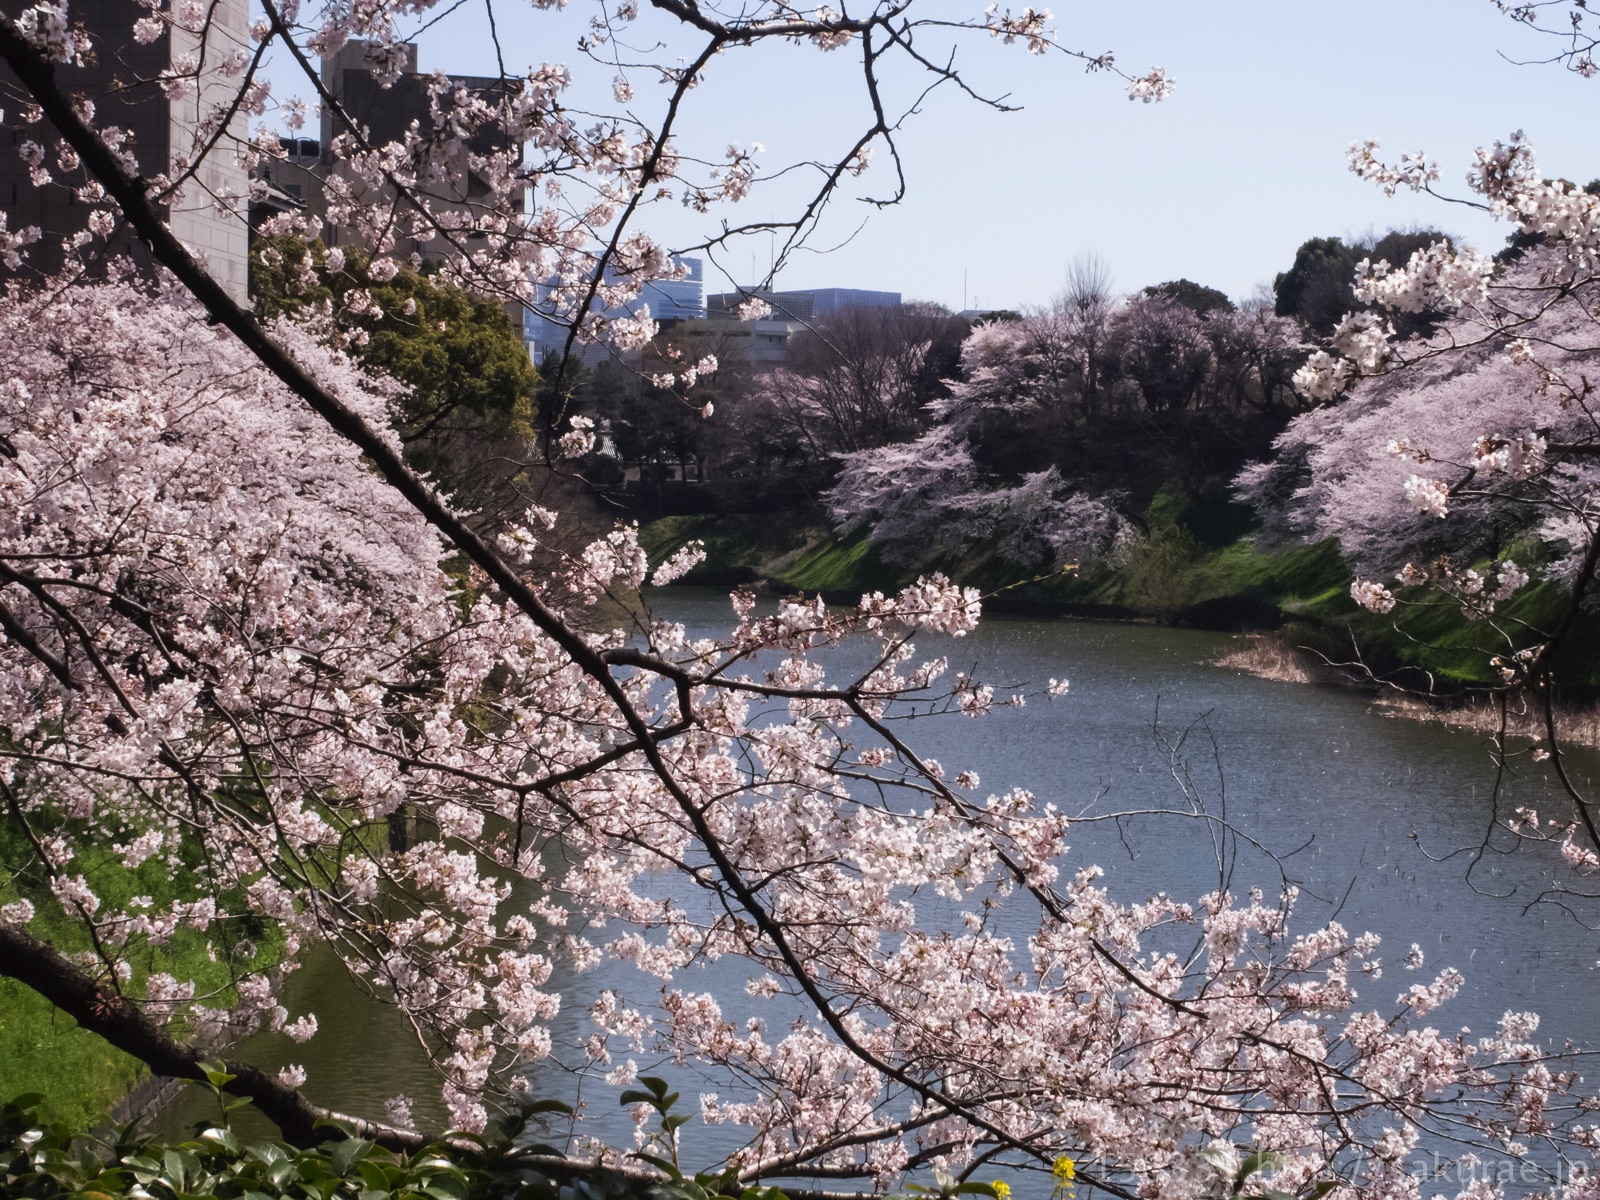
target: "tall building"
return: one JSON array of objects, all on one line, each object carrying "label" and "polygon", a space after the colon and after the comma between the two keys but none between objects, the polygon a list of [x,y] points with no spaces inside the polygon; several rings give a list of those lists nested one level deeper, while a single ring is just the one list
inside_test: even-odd
[{"label": "tall building", "polygon": [[818,289],[783,291],[756,290],[744,293],[739,292],[715,294],[707,298],[707,316],[711,319],[736,319],[738,309],[752,297],[762,299],[771,306],[773,319],[806,322],[843,309],[862,307],[899,307],[903,301],[900,293],[846,288],[824,288]]},{"label": "tall building", "polygon": [[[607,310],[604,314],[607,319],[638,315],[647,305],[652,319],[664,325],[701,320],[706,316],[703,294],[703,260],[693,257],[674,257],[672,263],[686,272],[680,279],[652,281],[644,284],[638,296],[626,304]],[[567,341],[568,327],[542,316],[536,309],[548,298],[550,285],[540,285],[533,307],[525,312],[523,320],[524,340],[534,361],[538,363],[547,353],[563,351]],[[578,358],[586,364],[610,357],[610,351],[603,345],[591,345],[579,348]],[[607,282],[615,282],[615,277],[608,273]]]},{"label": "tall building", "polygon": [[[143,176],[184,175],[196,154],[196,128],[236,92],[239,78],[227,76],[216,66],[238,51],[249,53],[248,0],[214,0],[205,7],[206,27],[203,37],[167,25],[155,40],[141,45],[133,35],[134,23],[150,11],[130,0],[74,0],[68,16],[89,36],[92,49],[81,66],[59,65],[56,74],[66,91],[94,103],[97,123],[122,127],[132,133],[131,147]],[[30,248],[22,273],[54,272],[66,263],[63,241],[85,233],[92,206],[81,202],[75,191],[87,181],[83,170],[59,170],[56,137],[45,122],[30,125],[25,117],[29,98],[13,74],[0,64],[0,203],[11,231],[37,226],[43,237]],[[241,110],[162,208],[173,233],[206,262],[212,274],[237,301],[247,300],[247,212],[249,180],[232,150],[247,136],[247,117]],[[204,63],[198,88],[170,101],[158,85],[159,75],[186,62]],[[41,145],[54,180],[35,186],[22,153],[28,142]],[[112,248],[147,262],[143,248],[126,232],[114,236]],[[0,0],[0,10],[14,18],[29,6],[30,0]]]},{"label": "tall building", "polygon": [[653,318],[659,321],[672,320],[697,320],[706,318],[706,310],[703,289],[703,261],[695,257],[678,257],[673,259],[674,265],[684,267],[687,273],[680,279],[651,281],[643,286],[640,302],[649,305]]},{"label": "tall building", "polygon": [[[435,76],[419,73],[416,43],[401,43],[388,52],[399,55],[397,75],[386,88],[374,72],[379,46],[355,39],[321,60],[320,74],[323,87],[373,145],[402,142],[414,122],[426,131],[432,124],[430,88]],[[386,187],[375,192],[329,151],[332,141],[345,128],[330,107],[322,106],[319,134],[315,139],[298,134],[280,139],[285,155],[264,163],[260,174],[268,193],[259,206],[259,215],[296,207],[324,222],[323,240],[331,245],[364,243],[361,232],[329,218],[329,179],[334,177],[357,205],[391,198]],[[491,188],[470,165],[470,156],[501,150],[508,144],[503,134],[492,131],[475,136],[456,149],[453,178],[423,180],[417,187],[436,216],[462,218],[459,240],[468,252],[487,235],[470,227],[476,218],[488,213]],[[449,83],[477,94],[517,88],[518,81],[489,77],[448,75]],[[448,241],[438,237],[430,240],[408,239],[394,248],[401,258],[417,253],[432,259],[453,251]]]}]

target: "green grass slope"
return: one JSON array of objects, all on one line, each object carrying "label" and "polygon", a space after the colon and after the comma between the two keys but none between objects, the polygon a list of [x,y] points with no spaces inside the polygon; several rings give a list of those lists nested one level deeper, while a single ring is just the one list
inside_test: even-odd
[{"label": "green grass slope", "polygon": [[[1263,547],[1246,511],[1231,503],[1223,491],[1193,496],[1170,486],[1157,491],[1143,514],[1143,535],[1115,563],[1053,572],[1038,578],[1000,559],[987,546],[933,547],[894,559],[862,535],[841,537],[793,512],[664,518],[643,528],[640,539],[655,563],[695,538],[705,542],[708,559],[683,582],[715,586],[756,585],[776,592],[821,594],[831,602],[852,603],[866,591],[891,592],[934,570],[984,592],[989,609],[1049,616],[1151,621],[1229,631],[1282,630],[1286,641],[1311,648],[1334,662],[1360,661],[1375,674],[1424,690],[1447,692],[1497,682],[1490,658],[1509,649],[1506,631],[1527,645],[1531,630],[1554,627],[1565,601],[1557,584],[1535,583],[1499,606],[1494,622],[1468,620],[1457,605],[1417,589],[1398,610],[1383,617],[1360,610],[1348,596],[1353,573],[1334,542]],[[1565,684],[1576,698],[1600,688],[1600,622],[1579,622],[1565,654]],[[1533,547],[1516,547],[1512,556],[1525,565],[1537,565]]]}]

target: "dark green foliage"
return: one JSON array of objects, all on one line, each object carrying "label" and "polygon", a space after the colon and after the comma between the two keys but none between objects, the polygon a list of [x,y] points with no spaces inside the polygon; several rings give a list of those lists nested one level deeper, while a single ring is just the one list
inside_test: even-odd
[{"label": "dark green foliage", "polygon": [[[471,413],[509,435],[531,435],[532,406],[539,380],[511,318],[499,303],[473,296],[429,276],[403,269],[381,284],[369,277],[367,256],[358,250],[345,250],[345,269],[334,274],[326,270],[328,250],[320,241],[304,242],[288,237],[258,240],[251,251],[251,292],[258,314],[269,319],[280,315],[301,316],[316,305],[329,304],[346,311],[353,292],[366,290],[381,311],[381,316],[353,314],[342,323],[365,329],[369,340],[350,349],[363,362],[396,378],[413,390],[406,412],[408,423],[419,426],[436,423],[451,413]],[[308,252],[315,263],[316,284],[303,290],[295,283],[301,261]]]},{"label": "dark green foliage", "polygon": [[125,1128],[94,1138],[72,1125],[48,1122],[38,1111],[38,1096],[26,1095],[0,1106],[0,1198],[111,1200],[127,1196],[148,1200],[538,1200],[782,1200],[782,1193],[771,1187],[740,1187],[730,1174],[686,1176],[671,1169],[658,1179],[616,1170],[565,1164],[552,1149],[530,1138],[530,1121],[541,1113],[563,1107],[546,1101],[494,1122],[483,1138],[456,1137],[399,1155],[361,1139],[345,1138],[305,1151],[274,1142],[244,1143],[225,1125],[225,1118],[182,1144],[161,1144]]},{"label": "dark green foliage", "polygon": [[[1338,237],[1308,239],[1297,250],[1293,265],[1275,278],[1276,314],[1301,320],[1313,335],[1328,337],[1345,314],[1368,307],[1357,303],[1352,287],[1360,260],[1385,261],[1395,268],[1405,265],[1414,253],[1447,238],[1436,230],[1394,230],[1375,240],[1347,244]],[[1433,329],[1441,314],[1424,312],[1419,314],[1385,313],[1401,336],[1425,336]]]},{"label": "dark green foliage", "polygon": [[1278,275],[1274,282],[1277,315],[1298,318],[1313,332],[1321,336],[1329,335],[1343,315],[1356,307],[1351,285],[1359,255],[1338,237],[1309,239],[1297,249],[1293,265],[1285,272]]},{"label": "dark green foliage", "polygon": [[1202,317],[1213,311],[1234,312],[1236,307],[1228,296],[1220,290],[1196,283],[1185,278],[1149,286],[1142,290],[1144,295],[1154,297],[1158,296],[1173,300]]},{"label": "dark green foliage", "polygon": [[244,1144],[226,1127],[210,1128],[195,1139],[169,1146],[150,1141],[125,1128],[102,1139],[87,1137],[70,1125],[47,1123],[38,1115],[38,1097],[26,1095],[0,1107],[0,1196],[112,1198],[136,1194],[159,1200],[187,1200],[209,1196],[221,1200],[288,1197],[323,1200],[409,1196],[437,1200],[462,1200],[488,1192],[474,1164],[457,1164],[448,1149],[435,1146],[403,1159],[377,1149],[369,1142],[351,1139],[313,1150],[298,1150],[276,1143]]},{"label": "dark green foliage", "polygon": [[[452,488],[474,507],[496,509],[496,489],[509,481],[483,472],[482,464],[534,439],[539,380],[516,326],[502,304],[472,295],[427,275],[403,269],[382,283],[371,278],[369,256],[357,249],[343,250],[343,270],[328,271],[329,248],[320,242],[281,237],[259,240],[251,248],[250,285],[257,313],[267,320],[282,315],[305,319],[323,307],[336,314],[341,332],[360,331],[348,344],[348,351],[368,367],[393,377],[408,388],[398,429],[414,464]],[[302,284],[302,264],[308,254],[312,262],[312,283]],[[361,303],[363,293],[371,296],[376,312]]]},{"label": "dark green foliage", "polygon": [[[371,331],[371,340],[357,352],[364,362],[407,383],[414,392],[407,416],[418,427],[444,420],[455,414],[470,414],[482,421],[487,432],[503,437],[531,438],[537,375],[520,338],[502,306],[404,271],[388,284],[373,288],[374,298],[386,313]],[[403,310],[410,299],[416,302],[415,316],[407,316]]]}]

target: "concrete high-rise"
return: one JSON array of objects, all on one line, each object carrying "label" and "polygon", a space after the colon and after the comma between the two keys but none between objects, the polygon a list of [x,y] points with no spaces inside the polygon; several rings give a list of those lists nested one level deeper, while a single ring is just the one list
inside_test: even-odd
[{"label": "concrete high-rise", "polygon": [[[141,45],[133,36],[133,24],[150,11],[130,0],[74,0],[69,16],[90,38],[92,48],[82,65],[59,65],[56,74],[66,91],[94,103],[97,123],[117,126],[132,132],[131,148],[145,177],[171,174],[182,183],[160,206],[175,236],[205,261],[211,273],[237,301],[247,299],[248,177],[233,151],[247,135],[247,116],[240,110],[195,167],[197,128],[234,94],[239,82],[216,67],[236,51],[252,49],[248,31],[248,0],[214,0],[205,8],[206,26],[203,37],[168,25],[157,39]],[[0,65],[0,107],[5,110],[0,132],[0,207],[12,232],[32,226],[41,229],[42,239],[29,248],[23,274],[51,273],[66,263],[63,242],[85,232],[92,207],[75,194],[87,181],[83,170],[59,170],[57,139],[46,122],[27,123],[25,111],[30,99],[11,71]],[[169,100],[158,84],[160,74],[187,61],[209,64],[187,96]],[[53,180],[36,186],[20,151],[29,141],[42,145]],[[143,248],[127,233],[113,235],[111,247],[147,262]],[[0,10],[15,19],[28,6],[29,0],[0,0]],[[105,246],[87,242],[83,253],[93,256]]]},{"label": "concrete high-rise", "polygon": [[[399,55],[398,74],[386,88],[374,72],[375,44],[355,39],[321,61],[321,84],[372,145],[402,143],[414,122],[426,131],[432,124],[430,91],[435,77],[419,73],[417,44],[401,43],[391,50]],[[323,240],[330,245],[363,244],[360,232],[329,220],[328,183],[330,176],[339,179],[354,205],[393,200],[392,188],[374,189],[330,153],[331,141],[346,128],[329,106],[323,106],[318,140],[301,134],[281,139],[285,156],[265,162],[260,173],[269,190],[264,209],[298,208],[324,222]],[[402,259],[416,253],[428,260],[477,249],[485,234],[474,228],[479,217],[495,215],[499,206],[488,183],[470,166],[469,157],[503,149],[508,144],[503,135],[489,131],[455,146],[450,177],[419,182],[415,191],[426,199],[433,215],[460,228],[451,238],[401,239],[393,251]],[[517,88],[517,80],[451,75],[448,82],[477,94]]]}]

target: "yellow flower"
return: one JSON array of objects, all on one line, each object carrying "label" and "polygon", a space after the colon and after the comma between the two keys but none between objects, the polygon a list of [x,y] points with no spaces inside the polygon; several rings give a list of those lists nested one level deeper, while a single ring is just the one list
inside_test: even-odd
[{"label": "yellow flower", "polygon": [[1063,1193],[1069,1196],[1075,1192],[1076,1165],[1073,1159],[1065,1154],[1055,1157],[1052,1168],[1052,1174],[1055,1180],[1055,1195],[1060,1197]]},{"label": "yellow flower", "polygon": [[992,1186],[998,1200],[1010,1200],[1011,1189],[1007,1183],[1001,1180],[994,1180]]}]

